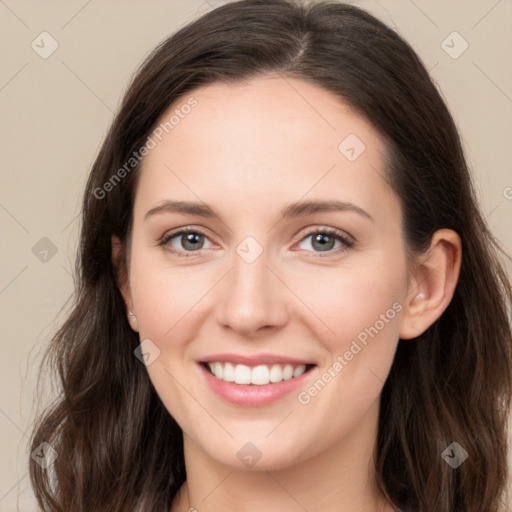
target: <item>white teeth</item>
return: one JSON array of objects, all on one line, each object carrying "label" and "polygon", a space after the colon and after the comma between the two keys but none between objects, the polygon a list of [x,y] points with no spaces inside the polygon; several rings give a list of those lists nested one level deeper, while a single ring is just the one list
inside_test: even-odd
[{"label": "white teeth", "polygon": [[264,385],[269,383],[269,368],[265,365],[260,365],[253,368],[251,372],[251,383],[258,385]]},{"label": "white teeth", "polygon": [[[235,365],[235,384],[251,384],[251,371],[250,367],[243,365]],[[217,371],[214,375],[218,376]],[[222,379],[222,375],[219,377],[217,377]],[[215,364],[220,364],[219,362]]]},{"label": "white teeth", "polygon": [[279,365],[276,364],[271,367],[270,372],[269,378],[271,382],[276,383],[274,382],[279,382],[284,379],[283,378],[283,371]]},{"label": "white teeth", "polygon": [[275,383],[297,377],[303,374],[306,370],[306,365],[300,365],[294,366],[290,364],[283,365],[275,364],[271,366],[264,365],[260,365],[253,367],[241,364],[234,365],[230,363],[215,362],[207,364],[213,374],[218,378],[227,382],[233,382],[241,384],[266,385],[270,383]]},{"label": "white teeth", "polygon": [[225,363],[223,371],[222,379],[228,382],[234,382],[235,380],[235,366],[230,363]]},{"label": "white teeth", "polygon": [[300,365],[295,368],[293,372],[293,377],[297,377],[303,374],[306,370],[306,366],[304,365]]},{"label": "white teeth", "polygon": [[283,371],[283,378],[284,380],[288,380],[292,378],[293,376],[293,366],[289,364],[286,364]]},{"label": "white teeth", "polygon": [[221,363],[217,362],[215,362],[214,365],[214,374],[220,378],[222,378],[223,374],[223,366]]}]

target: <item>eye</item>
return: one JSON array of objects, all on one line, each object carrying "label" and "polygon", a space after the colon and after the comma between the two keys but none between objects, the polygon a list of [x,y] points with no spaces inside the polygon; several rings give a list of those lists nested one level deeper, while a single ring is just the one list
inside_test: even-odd
[{"label": "eye", "polygon": [[[171,252],[175,252],[179,255],[188,256],[190,252],[197,252],[203,249],[211,248],[212,245],[207,236],[202,232],[193,228],[184,228],[176,232],[164,236],[159,243],[159,245],[166,246]],[[204,241],[209,241],[211,245],[204,247]]]},{"label": "eye", "polygon": [[[350,239],[342,232],[332,228],[318,229],[309,232],[306,236],[301,239],[300,243],[304,243],[311,238],[309,245],[313,248],[313,252],[328,253],[328,254],[315,254],[320,257],[336,254],[343,252],[354,245],[354,242]],[[339,244],[336,248],[336,241]]]},{"label": "eye", "polygon": [[[212,248],[213,244],[206,235],[200,230],[188,227],[166,235],[159,241],[158,245],[163,246],[168,250],[180,256],[189,257],[191,253],[198,252],[204,249]],[[299,243],[300,245],[312,237],[310,244],[316,256],[322,257],[329,256],[343,252],[354,246],[354,241],[342,232],[332,228],[328,228],[320,229],[316,228],[301,239]],[[301,249],[311,252],[309,249],[301,247]],[[210,244],[205,247],[206,240]],[[336,248],[336,241],[338,245]]]}]

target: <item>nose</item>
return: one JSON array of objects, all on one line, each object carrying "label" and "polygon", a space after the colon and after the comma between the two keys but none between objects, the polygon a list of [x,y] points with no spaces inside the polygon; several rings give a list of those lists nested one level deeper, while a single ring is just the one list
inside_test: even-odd
[{"label": "nose", "polygon": [[233,257],[233,266],[231,270],[223,280],[222,286],[218,289],[218,303],[216,309],[216,317],[219,324],[225,329],[230,329],[247,338],[254,338],[273,329],[277,329],[286,324],[288,315],[287,298],[287,288],[278,276],[276,271],[270,268],[271,264],[266,256],[266,250],[255,261],[248,263],[236,252]]}]

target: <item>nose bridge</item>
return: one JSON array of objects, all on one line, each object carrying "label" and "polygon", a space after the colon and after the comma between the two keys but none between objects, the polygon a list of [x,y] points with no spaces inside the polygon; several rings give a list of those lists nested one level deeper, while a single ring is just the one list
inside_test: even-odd
[{"label": "nose bridge", "polygon": [[266,250],[254,237],[248,236],[233,250],[232,261],[232,269],[229,273],[222,289],[222,296],[218,305],[218,322],[248,335],[263,327],[275,326],[283,322],[285,309],[283,291],[279,289],[282,285],[266,265],[272,267],[272,263],[269,258],[270,251]]}]

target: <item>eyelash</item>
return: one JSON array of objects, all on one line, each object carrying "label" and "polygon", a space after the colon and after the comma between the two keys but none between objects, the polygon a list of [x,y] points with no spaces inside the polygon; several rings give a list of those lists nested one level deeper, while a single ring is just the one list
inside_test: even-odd
[{"label": "eyelash", "polygon": [[[331,236],[338,240],[342,243],[342,247],[325,251],[325,254],[314,251],[306,251],[309,252],[313,252],[315,257],[327,257],[339,254],[354,246],[354,241],[346,237],[342,232],[332,228],[328,228],[320,229],[316,228],[307,232],[297,243],[301,242],[310,236],[316,234],[323,234]],[[178,231],[166,235],[159,241],[158,246],[163,246],[167,250],[175,254],[179,257],[189,257],[195,253],[200,253],[201,250],[197,251],[180,251],[173,248],[165,247],[172,239],[184,234],[189,233],[199,234],[208,238],[206,234],[200,230],[195,228],[183,228]]]}]

